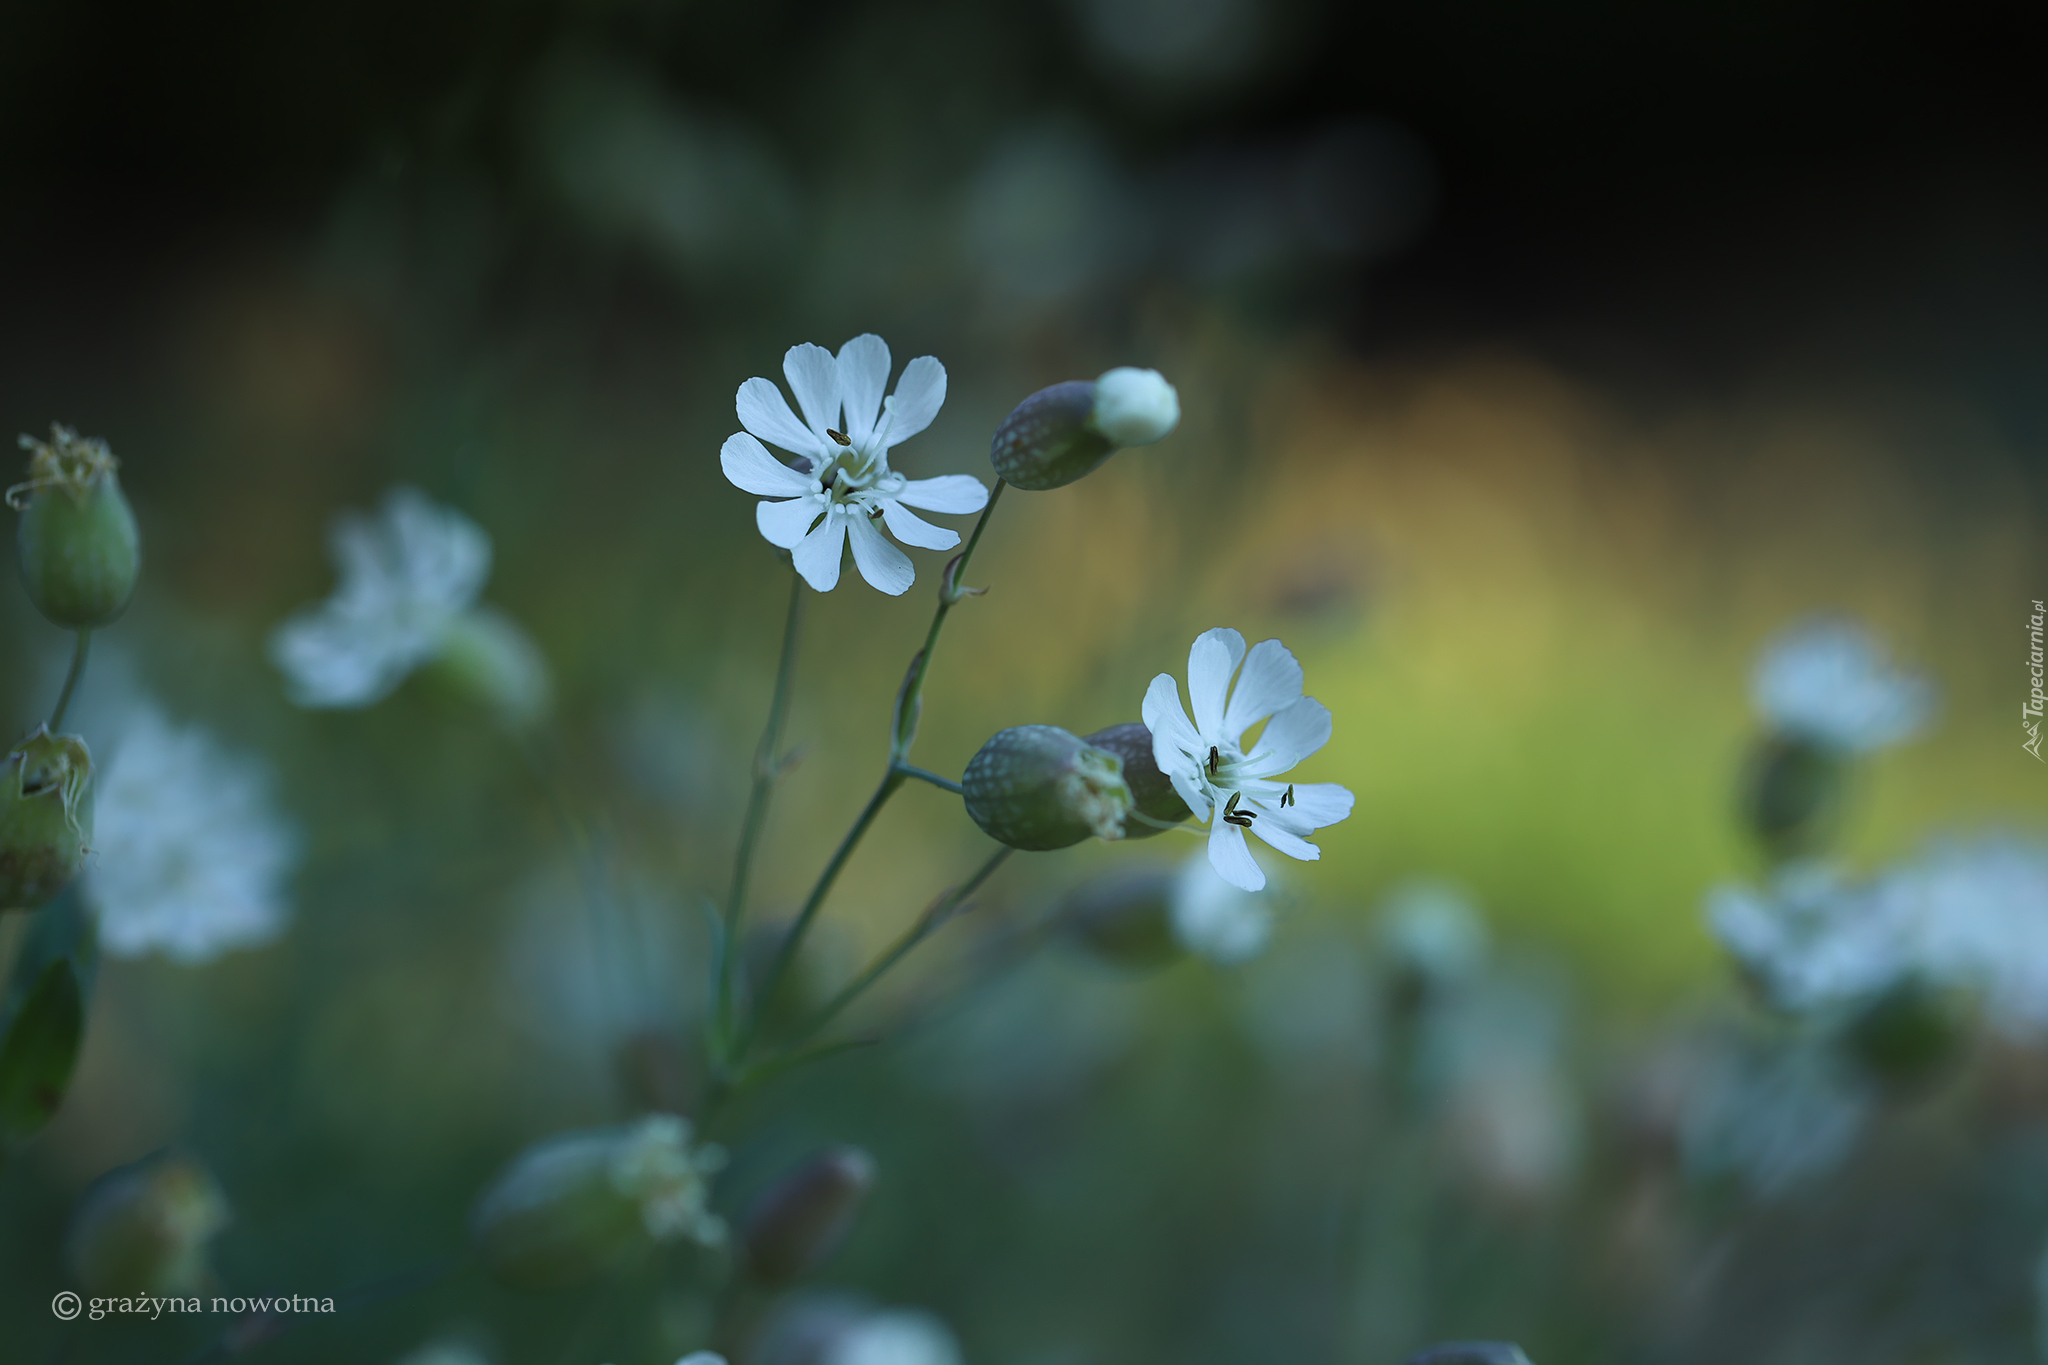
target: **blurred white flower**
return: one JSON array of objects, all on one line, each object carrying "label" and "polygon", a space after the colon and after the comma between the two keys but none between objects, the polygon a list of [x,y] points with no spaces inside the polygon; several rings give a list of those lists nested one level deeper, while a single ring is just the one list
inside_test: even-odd
[{"label": "blurred white flower", "polygon": [[1962,986],[1981,993],[1990,1022],[2011,1035],[2048,1035],[2048,843],[2007,834],[1941,842],[1885,879],[1880,890],[1891,914],[1914,925],[1917,959],[1923,974],[1935,982]]},{"label": "blurred white flower", "polygon": [[1895,668],[1879,642],[1861,626],[1849,620],[1824,618],[1802,623],[1781,634],[1767,646],[1752,677],[1752,699],[1765,720],[1778,731],[1848,752],[1868,752],[1900,743],[1922,730],[1934,714],[1935,690],[1927,678]]},{"label": "blurred white flower", "polygon": [[1833,867],[1818,863],[1790,863],[1778,871],[1767,890],[1727,884],[1709,892],[1706,917],[1715,936],[1775,1005],[1794,1011],[1823,1009],[1871,997],[1907,976],[1916,964],[1915,932],[1900,897],[1877,894],[1871,886],[1847,883]]},{"label": "blurred white flower", "polygon": [[1183,949],[1223,966],[1239,964],[1258,955],[1270,938],[1275,914],[1268,894],[1244,890],[1217,878],[1205,856],[1198,854],[1186,862],[1176,877],[1169,904],[1171,931]]},{"label": "blurred white flower", "polygon": [[2048,1034],[2048,844],[2008,834],[1946,841],[1866,882],[1849,884],[1825,866],[1795,863],[1781,872],[1767,891],[1722,886],[1709,895],[1708,918],[1717,937],[1774,1002],[1787,1009],[1805,1011],[1855,1004],[1909,978],[1978,993],[1993,1024],[2012,1034]]},{"label": "blurred white flower", "polygon": [[1417,878],[1396,885],[1387,893],[1380,906],[1379,937],[1387,956],[1397,968],[1433,985],[1455,984],[1475,977],[1483,966],[1490,946],[1486,923],[1470,897],[1455,884],[1435,879]]},{"label": "blurred white flower", "polygon": [[[1249,892],[1262,889],[1267,880],[1245,844],[1247,829],[1281,852],[1301,860],[1318,860],[1320,851],[1303,836],[1349,817],[1355,800],[1351,791],[1337,784],[1287,784],[1276,779],[1329,741],[1331,714],[1318,702],[1302,694],[1303,672],[1296,658],[1277,640],[1263,641],[1248,652],[1241,633],[1220,627],[1199,635],[1190,650],[1188,692],[1195,719],[1191,725],[1172,674],[1156,675],[1142,704],[1142,718],[1153,734],[1155,761],[1198,820],[1210,823],[1209,862],[1226,881]],[[1260,721],[1267,722],[1249,753],[1242,746],[1243,734]]]},{"label": "blurred white flower", "polygon": [[1578,1103],[1565,1069],[1566,999],[1557,984],[1540,978],[1495,979],[1444,1003],[1427,1021],[1423,1052],[1427,1078],[1439,1090],[1448,1151],[1489,1191],[1512,1200],[1536,1200],[1553,1193],[1579,1161],[1583,1125]]},{"label": "blurred white flower", "polygon": [[102,944],[114,956],[136,956],[156,950],[179,962],[196,963],[277,938],[291,915],[284,887],[298,856],[297,835],[271,805],[269,773],[261,761],[225,750],[200,726],[174,726],[151,706],[137,708],[97,782],[94,855],[84,886],[87,899],[99,912]]},{"label": "blurred white flower", "polygon": [[1808,1040],[1766,1049],[1725,1040],[1697,1060],[1681,1108],[1680,1144],[1687,1167],[1697,1176],[1735,1175],[1761,1196],[1775,1196],[1838,1165],[1855,1144],[1874,1108],[1871,1095],[1833,1051]]},{"label": "blurred white flower", "polygon": [[329,546],[341,578],[333,596],[299,610],[278,627],[269,641],[272,660],[286,676],[292,701],[308,708],[361,708],[387,697],[410,674],[430,662],[445,661],[454,674],[486,696],[512,721],[531,721],[547,708],[550,687],[545,662],[524,632],[504,614],[477,601],[491,566],[491,546],[487,533],[460,512],[435,504],[415,488],[392,488],[377,517],[345,512],[334,522]]},{"label": "blurred white flower", "polygon": [[716,1352],[701,1350],[680,1357],[674,1365],[727,1365],[726,1358]]},{"label": "blurred white flower", "polygon": [[[873,526],[877,518],[904,544],[943,551],[960,544],[958,533],[923,521],[908,508],[955,515],[981,511],[987,502],[987,488],[968,474],[910,480],[889,468],[888,449],[928,428],[946,398],[946,373],[935,357],[918,357],[907,364],[894,393],[884,398],[892,361],[882,338],[865,333],[844,344],[837,356],[815,344],[798,344],[785,354],[784,373],[804,417],[800,422],[772,381],[758,377],[745,381],[736,394],[737,415],[745,431],[728,438],[721,451],[721,468],[731,483],[745,491],[776,500],[757,504],[757,527],[770,543],[791,551],[796,569],[816,591],[835,588],[848,542],[861,575],[877,590],[900,596],[915,579],[911,561]],[[795,469],[770,455],[763,440],[800,457]]]},{"label": "blurred white flower", "polygon": [[616,1191],[637,1203],[645,1229],[657,1242],[687,1237],[706,1246],[722,1246],[727,1238],[727,1225],[707,1207],[711,1177],[724,1168],[727,1158],[724,1149],[714,1144],[692,1144],[692,1125],[676,1115],[658,1114],[645,1117],[627,1129],[610,1160],[610,1180]]},{"label": "blurred white flower", "polygon": [[822,1365],[960,1365],[962,1357],[957,1340],[943,1322],[930,1313],[899,1309],[877,1312],[860,1319],[833,1338],[823,1357]]}]

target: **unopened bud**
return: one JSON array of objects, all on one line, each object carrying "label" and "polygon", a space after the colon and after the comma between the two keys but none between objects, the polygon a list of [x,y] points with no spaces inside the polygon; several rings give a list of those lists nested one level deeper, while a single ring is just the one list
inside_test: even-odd
[{"label": "unopened bud", "polygon": [[991,459],[997,473],[1014,486],[1036,492],[1060,487],[1086,476],[1119,448],[1155,443],[1171,432],[1180,418],[1177,392],[1155,371],[1121,366],[1093,381],[1070,381],[1039,390],[1020,403],[999,427],[992,442]]},{"label": "unopened bud", "polygon": [[712,1247],[725,1241],[725,1224],[708,1210],[709,1180],[724,1165],[724,1151],[714,1146],[691,1147],[689,1122],[672,1115],[652,1115],[629,1125],[563,1134],[534,1145],[518,1156],[481,1196],[472,1214],[471,1236],[487,1268],[498,1280],[518,1288],[541,1289],[571,1285],[597,1277],[657,1243],[686,1237]]},{"label": "unopened bud", "polygon": [[1432,1346],[1409,1358],[1405,1365],[1531,1365],[1528,1358],[1517,1344],[1502,1342],[1453,1342]]},{"label": "unopened bud", "polygon": [[1117,447],[1137,447],[1156,443],[1175,430],[1181,414],[1176,390],[1155,370],[1121,366],[1105,373],[1097,380],[1092,418],[1094,426]]},{"label": "unopened bud", "polygon": [[986,742],[969,762],[962,780],[966,810],[985,833],[1011,847],[1035,852],[1065,848],[1091,835],[1107,840],[1120,839],[1132,798],[1121,774],[1121,762],[1115,754],[1091,746],[1062,728],[1044,725],[1026,725],[1003,730]]},{"label": "unopened bud", "polygon": [[69,428],[54,426],[48,444],[23,435],[21,445],[32,452],[28,480],[7,490],[8,504],[22,513],[17,530],[18,556],[28,594],[40,612],[54,624],[70,629],[92,628],[112,622],[125,608],[136,584],[140,565],[140,540],[136,521],[118,482],[118,463],[102,440],[82,440]]},{"label": "unopened bud", "polygon": [[93,770],[87,745],[76,735],[50,735],[45,727],[39,726],[0,763],[0,908],[31,909],[44,905],[68,885],[83,867],[93,823],[89,790]]},{"label": "unopened bud", "polygon": [[742,1240],[750,1273],[760,1282],[773,1288],[789,1284],[827,1259],[841,1245],[876,1177],[876,1164],[866,1152],[854,1147],[837,1147],[821,1153],[774,1184],[755,1204],[746,1219]]},{"label": "unopened bud", "polygon": [[1085,743],[1114,754],[1122,760],[1122,774],[1132,796],[1132,807],[1124,822],[1125,839],[1145,838],[1161,832],[1164,827],[1190,819],[1191,811],[1156,762],[1151,731],[1141,721],[1105,728],[1085,737]]},{"label": "unopened bud", "polygon": [[230,1221],[226,1201],[213,1177],[191,1158],[176,1154],[160,1154],[106,1174],[88,1190],[74,1210],[66,1237],[65,1258],[70,1273],[91,1294],[190,1294],[204,1287],[209,1278],[207,1245]]},{"label": "unopened bud", "polygon": [[1142,968],[1161,965],[1180,956],[1183,948],[1173,929],[1172,906],[1177,877],[1173,869],[1155,866],[1122,869],[1080,884],[1067,898],[1060,915],[1060,924],[1075,939],[1097,955],[1119,965]]},{"label": "unopened bud", "polygon": [[1841,750],[1797,736],[1775,735],[1761,742],[1751,758],[1744,793],[1744,816],[1753,833],[1773,858],[1784,859],[1812,852],[1826,841],[1836,823],[1846,788],[1847,760]]}]

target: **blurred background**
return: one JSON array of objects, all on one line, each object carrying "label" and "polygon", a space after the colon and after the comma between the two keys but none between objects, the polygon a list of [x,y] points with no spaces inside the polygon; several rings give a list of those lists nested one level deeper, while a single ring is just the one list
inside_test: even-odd
[{"label": "blurred background", "polygon": [[[637,3],[142,7],[15,0],[0,9],[0,422],[37,435],[59,420],[113,445],[148,548],[135,605],[100,641],[80,723],[126,688],[265,762],[302,850],[282,937],[196,966],[151,955],[102,967],[80,1077],[56,1124],[0,1167],[0,1353],[9,1361],[184,1360],[228,1321],[55,1323],[64,1221],[94,1177],[171,1144],[211,1168],[234,1215],[211,1259],[233,1292],[356,1295],[349,1310],[240,1350],[287,1361],[395,1361],[435,1341],[502,1365],[664,1365],[708,1334],[717,1298],[687,1256],[557,1296],[514,1296],[463,1264],[403,1293],[384,1277],[458,1257],[475,1192],[517,1149],[556,1130],[625,1119],[675,1093],[708,973],[703,904],[721,894],[773,669],[786,577],[715,461],[743,378],[778,374],[785,348],[872,332],[948,368],[945,410],[893,458],[911,476],[988,471],[988,434],[1027,392],[1124,363],[1160,368],[1180,390],[1180,432],[1065,489],[1004,499],[932,673],[917,761],[949,776],[999,727],[1135,721],[1146,683],[1216,624],[1291,645],[1336,734],[1300,775],[1356,790],[1357,813],[1276,877],[1270,941],[1249,961],[1107,966],[1042,928],[1080,881],[1196,851],[1184,837],[1023,857],[859,1019],[902,1038],[783,1079],[725,1120],[727,1212],[820,1142],[865,1145],[881,1179],[846,1249],[807,1290],[936,1313],[968,1362],[1388,1362],[1441,1337],[1504,1337],[1553,1362],[2013,1362],[2048,1351],[2048,1051],[1983,1033],[1932,1084],[1866,1101],[1781,1075],[1735,1106],[1780,1126],[1712,1159],[1684,1094],[1770,1030],[1701,914],[1710,888],[1764,875],[1738,817],[1753,658],[1780,627],[1823,610],[1859,618],[1942,694],[1927,734],[1860,767],[1842,856],[1874,870],[1946,832],[2048,833],[2048,775],[2019,748],[2030,603],[2048,592],[2048,190],[2039,11],[2016,5],[1329,3],[1319,0]],[[593,936],[547,801],[499,730],[423,684],[363,712],[294,710],[263,644],[282,617],[331,589],[327,525],[405,482],[476,519],[496,548],[488,597],[527,627],[555,675],[554,786],[585,815],[624,936]],[[774,807],[757,913],[788,916],[885,759],[888,703],[925,625],[942,556],[918,551],[919,585],[889,600],[852,577],[812,604],[789,736],[805,755]],[[902,793],[843,881],[803,972],[826,989],[983,858],[986,842],[943,792]],[[16,593],[0,593],[1,693],[24,728],[48,704],[69,644]],[[1402,937],[1410,922],[1453,924],[1451,966]]]}]

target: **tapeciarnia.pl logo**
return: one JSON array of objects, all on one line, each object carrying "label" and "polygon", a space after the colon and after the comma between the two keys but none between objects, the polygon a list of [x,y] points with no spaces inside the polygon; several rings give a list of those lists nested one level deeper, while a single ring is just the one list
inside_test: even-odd
[{"label": "tapeciarnia.pl logo", "polygon": [[2041,719],[2048,696],[2044,696],[2044,654],[2043,641],[2044,619],[2048,619],[2048,608],[2041,599],[2032,601],[2033,613],[2030,618],[2028,666],[2031,677],[2030,697],[2023,705],[2022,722],[2027,737],[2022,747],[2039,761],[2044,761],[2041,751]]}]

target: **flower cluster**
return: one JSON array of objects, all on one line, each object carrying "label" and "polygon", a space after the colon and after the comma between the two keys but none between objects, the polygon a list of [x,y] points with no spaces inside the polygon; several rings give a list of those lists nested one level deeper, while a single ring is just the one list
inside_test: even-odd
[{"label": "flower cluster", "polygon": [[1793,626],[1767,645],[1752,677],[1752,698],[1759,713],[1777,733],[1848,753],[1866,753],[1901,743],[1922,730],[1933,717],[1936,693],[1927,678],[1894,667],[1878,640],[1856,622],[1837,618],[1819,618]]}]

